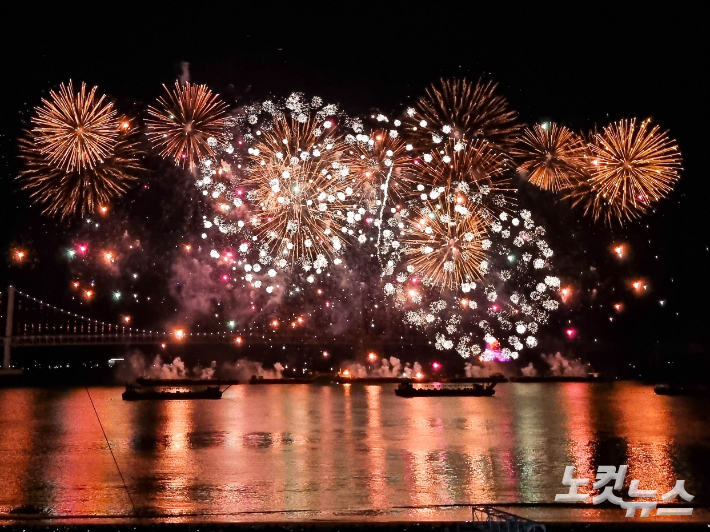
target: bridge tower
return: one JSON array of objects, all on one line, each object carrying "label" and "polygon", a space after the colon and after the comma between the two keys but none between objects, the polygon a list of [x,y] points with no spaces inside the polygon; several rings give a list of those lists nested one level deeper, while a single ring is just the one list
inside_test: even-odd
[{"label": "bridge tower", "polygon": [[11,362],[11,344],[13,328],[14,300],[15,290],[14,286],[9,286],[7,293],[7,305],[6,324],[4,342],[3,341],[4,347],[3,360],[2,369],[9,369]]}]

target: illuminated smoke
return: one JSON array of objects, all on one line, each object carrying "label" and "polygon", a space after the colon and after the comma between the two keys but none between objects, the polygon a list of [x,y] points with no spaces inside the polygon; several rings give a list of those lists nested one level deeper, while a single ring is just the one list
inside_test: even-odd
[{"label": "illuminated smoke", "polygon": [[538,373],[534,366],[532,362],[531,362],[526,366],[522,368],[521,369],[521,373],[523,377],[534,377],[538,376]]},{"label": "illuminated smoke", "polygon": [[137,378],[164,379],[210,379],[214,377],[216,366],[216,361],[212,362],[209,367],[203,367],[198,364],[192,368],[188,368],[182,359],[178,356],[169,362],[164,362],[162,358],[158,355],[151,361],[144,355],[139,350],[135,350],[126,357],[126,363],[118,373],[118,377],[121,382],[134,380]]},{"label": "illuminated smoke", "polygon": [[581,362],[582,361],[568,359],[559,352],[558,352],[553,355],[548,355],[542,354],[541,357],[550,366],[549,374],[552,376],[579,377],[587,376],[589,372],[586,365]]},{"label": "illuminated smoke", "polygon": [[349,372],[354,378],[413,378],[422,371],[422,366],[417,361],[414,364],[406,363],[403,366],[399,358],[391,357],[388,359],[383,357],[379,365],[374,365],[369,368],[357,362],[347,362],[343,364],[343,368]]},{"label": "illuminated smoke", "polygon": [[262,377],[266,379],[279,379],[283,378],[282,374],[285,368],[281,363],[277,362],[274,365],[274,369],[267,369],[259,362],[246,359],[240,359],[234,362],[228,362],[221,364],[217,370],[217,377],[225,379],[236,379],[242,382],[246,382],[253,376]]}]

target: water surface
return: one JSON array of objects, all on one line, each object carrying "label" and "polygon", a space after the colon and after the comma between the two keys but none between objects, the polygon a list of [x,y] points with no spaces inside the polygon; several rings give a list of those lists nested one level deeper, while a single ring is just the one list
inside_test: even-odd
[{"label": "water surface", "polygon": [[[121,401],[122,388],[89,388],[134,505],[140,511],[160,515],[209,515],[230,520],[245,512],[285,512],[295,516],[398,513],[437,514],[424,507],[479,503],[552,503],[555,494],[568,491],[560,484],[565,465],[576,465],[576,476],[593,478],[596,465],[629,464],[627,480],[639,479],[641,489],[671,490],[677,478],[685,479],[695,507],[708,504],[710,428],[706,415],[710,402],[696,398],[655,396],[651,387],[632,383],[508,383],[499,385],[494,398],[397,398],[393,386],[244,385],[231,387],[220,401]],[[28,505],[59,516],[128,516],[134,511],[84,388],[67,389],[0,389],[0,514]]]}]

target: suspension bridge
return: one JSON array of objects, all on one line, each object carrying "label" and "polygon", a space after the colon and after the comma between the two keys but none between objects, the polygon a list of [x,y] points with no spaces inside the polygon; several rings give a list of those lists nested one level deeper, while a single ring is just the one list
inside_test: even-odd
[{"label": "suspension bridge", "polygon": [[[0,332],[4,330],[4,336],[0,337],[3,348],[2,369],[11,368],[12,350],[20,347],[62,346],[159,345],[168,343],[253,345],[298,344],[337,346],[355,346],[363,343],[368,337],[360,331],[341,336],[304,334],[289,327],[284,327],[284,331],[235,330],[215,332],[188,332],[183,329],[169,331],[147,330],[121,324],[114,324],[79,314],[56,306],[9,286],[6,290],[0,292]],[[383,342],[385,338],[375,341],[384,347],[384,343],[401,344],[422,343],[422,336],[407,338],[397,335],[398,342]],[[385,336],[394,339],[394,334]]]}]

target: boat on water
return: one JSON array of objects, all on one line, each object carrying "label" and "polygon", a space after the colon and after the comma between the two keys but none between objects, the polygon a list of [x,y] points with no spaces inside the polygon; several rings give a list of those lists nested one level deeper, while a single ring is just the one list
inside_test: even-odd
[{"label": "boat on water", "polygon": [[496,382],[492,382],[486,386],[479,384],[473,384],[473,386],[459,387],[430,386],[415,388],[409,381],[401,384],[395,389],[395,394],[400,397],[411,398],[411,397],[464,396],[486,397],[494,395]]},{"label": "boat on water", "polygon": [[313,382],[313,378],[265,378],[261,376],[252,375],[249,381],[249,384],[310,384]]},{"label": "boat on water", "polygon": [[149,388],[144,388],[134,385],[128,385],[122,395],[122,399],[127,401],[144,400],[185,400],[208,399],[221,399],[223,393],[218,386],[212,387],[208,387],[198,390],[160,390]]},{"label": "boat on water", "polygon": [[596,373],[583,376],[541,376],[527,377],[523,376],[519,377],[511,377],[509,381],[517,383],[554,383],[577,382],[602,382],[602,377]]},{"label": "boat on water", "polygon": [[657,384],[654,388],[654,392],[658,395],[686,395],[687,391],[683,387],[675,385],[669,384]]},{"label": "boat on water", "polygon": [[135,380],[137,385],[147,387],[156,387],[160,386],[167,387],[180,387],[203,386],[216,386],[239,385],[240,381],[233,379],[207,379],[185,378],[179,378],[175,379],[165,378],[166,379],[156,378],[139,377]]},{"label": "boat on water", "polygon": [[672,383],[663,383],[655,385],[654,389],[656,395],[680,396],[710,397],[710,389],[706,386],[689,384],[683,385]]}]

